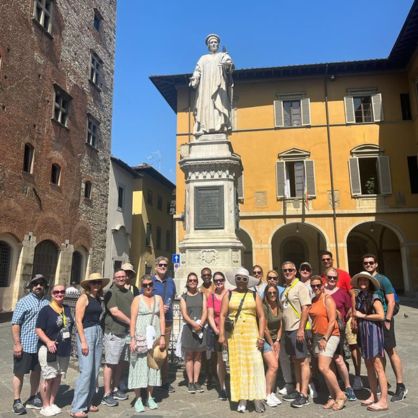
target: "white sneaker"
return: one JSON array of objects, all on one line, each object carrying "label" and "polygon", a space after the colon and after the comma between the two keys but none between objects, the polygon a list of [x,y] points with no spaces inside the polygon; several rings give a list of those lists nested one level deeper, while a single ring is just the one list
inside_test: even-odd
[{"label": "white sneaker", "polygon": [[55,414],[54,410],[50,408],[52,407],[50,406],[46,407],[41,408],[40,413],[42,415],[47,417],[54,416]]},{"label": "white sneaker", "polygon": [[277,392],[281,395],[287,395],[293,392],[294,390],[294,389],[293,385],[289,384],[285,384],[285,386]]},{"label": "white sneaker", "polygon": [[266,404],[270,407],[276,407],[278,404],[272,396],[272,394],[268,394],[270,395],[267,395],[266,400]]},{"label": "white sneaker", "polygon": [[246,409],[246,400],[240,400],[237,408],[237,412],[244,413],[245,413]]},{"label": "white sneaker", "polygon": [[363,389],[363,387],[362,380],[360,376],[355,376],[354,378],[353,385],[353,389],[355,390],[359,390]]},{"label": "white sneaker", "polygon": [[274,399],[278,406],[279,405],[283,402],[276,396],[276,395],[273,391],[270,396]]},{"label": "white sneaker", "polygon": [[50,408],[56,413],[54,414],[58,414],[62,412],[62,409],[57,406],[56,404],[52,404],[51,406],[50,404]]},{"label": "white sneaker", "polygon": [[311,382],[308,386],[309,392],[309,396],[313,399],[314,399],[318,398],[318,394],[315,386],[314,383]]}]

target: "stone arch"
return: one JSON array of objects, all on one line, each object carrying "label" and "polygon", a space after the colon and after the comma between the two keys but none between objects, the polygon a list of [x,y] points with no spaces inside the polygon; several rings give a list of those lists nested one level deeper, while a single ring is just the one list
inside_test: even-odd
[{"label": "stone arch", "polygon": [[41,274],[47,278],[50,284],[54,283],[55,279],[58,261],[59,253],[59,247],[51,240],[47,239],[38,243],[35,248],[33,263],[32,276],[36,274]]},{"label": "stone arch", "polygon": [[363,269],[361,262],[361,257],[365,252],[375,253],[378,259],[379,269],[381,273],[389,277],[397,291],[401,293],[406,292],[410,290],[410,286],[408,274],[408,262],[406,254],[404,250],[404,239],[403,235],[398,228],[385,221],[377,220],[363,222],[359,222],[348,231],[346,237],[348,262],[350,274],[354,274]]},{"label": "stone arch", "polygon": [[314,273],[320,272],[319,252],[327,247],[327,240],[325,234],[315,225],[308,223],[298,223],[294,222],[279,226],[271,237],[272,259],[272,263],[273,269],[280,269],[281,263],[285,261],[293,261],[298,269],[300,263],[304,261],[309,261],[313,268]]},{"label": "stone arch", "polygon": [[244,246],[244,248],[242,252],[242,258],[241,263],[243,267],[244,267],[249,271],[251,271],[253,264],[253,246],[252,239],[249,233],[244,230],[245,229],[240,228],[237,232],[237,236],[238,238]]}]

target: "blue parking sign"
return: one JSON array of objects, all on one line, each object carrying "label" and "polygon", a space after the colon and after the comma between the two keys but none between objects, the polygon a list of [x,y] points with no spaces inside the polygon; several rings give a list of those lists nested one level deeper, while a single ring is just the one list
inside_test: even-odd
[{"label": "blue parking sign", "polygon": [[172,263],[175,264],[180,264],[180,254],[176,253],[177,254],[172,254]]}]

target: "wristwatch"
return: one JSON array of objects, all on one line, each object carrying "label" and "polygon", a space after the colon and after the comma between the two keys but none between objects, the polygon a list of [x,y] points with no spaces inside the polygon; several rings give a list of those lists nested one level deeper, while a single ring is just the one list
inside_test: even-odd
[{"label": "wristwatch", "polygon": [[387,319],[387,317],[384,321],[388,323],[391,323],[391,319]]}]

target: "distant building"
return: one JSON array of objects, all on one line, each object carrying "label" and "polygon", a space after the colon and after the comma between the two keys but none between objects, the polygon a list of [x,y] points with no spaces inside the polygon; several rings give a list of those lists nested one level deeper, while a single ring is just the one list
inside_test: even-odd
[{"label": "distant building", "polygon": [[[281,262],[292,259],[296,264],[309,259],[316,273],[321,270],[319,251],[327,248],[334,253],[335,264],[354,273],[362,269],[360,258],[366,252],[376,253],[379,259],[379,269],[390,277],[399,291],[413,292],[418,290],[418,62],[417,46],[418,36],[418,2],[415,1],[388,58],[348,62],[340,62],[282,67],[242,69],[233,72],[234,88],[233,130],[230,138],[235,152],[241,156],[244,172],[239,182],[240,226],[238,234],[245,247],[243,262],[248,269],[256,263],[267,269],[280,268]],[[189,74],[150,77],[152,81],[177,115],[177,159],[181,154],[182,145],[190,141],[192,121]],[[177,169],[177,242],[183,241],[185,233],[185,181],[183,173]]]},{"label": "distant building", "polygon": [[115,40],[116,0],[103,1],[97,0],[28,0],[24,1],[2,0],[0,8],[0,210],[0,304],[4,310],[12,310],[26,283],[34,273],[43,273],[52,282],[77,283],[90,271],[102,271],[105,254],[109,164],[111,132]]},{"label": "distant building", "polygon": [[167,256],[171,261],[171,255],[175,250],[175,236],[173,216],[175,205],[175,185],[150,165],[144,164],[132,167],[112,156],[111,163],[109,185],[107,240],[105,268],[105,277],[112,277],[114,272],[125,262],[132,263],[137,273],[137,281],[144,273],[149,273],[153,270],[155,258],[161,255]]}]

